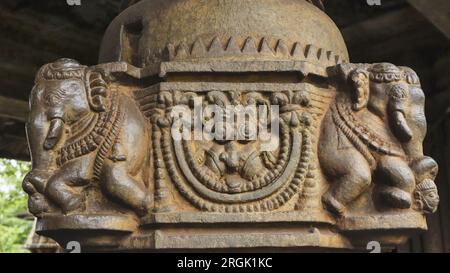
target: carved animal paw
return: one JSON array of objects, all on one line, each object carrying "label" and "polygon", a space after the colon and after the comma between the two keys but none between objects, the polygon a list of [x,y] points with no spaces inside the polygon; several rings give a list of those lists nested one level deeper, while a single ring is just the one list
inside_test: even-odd
[{"label": "carved animal paw", "polygon": [[332,193],[327,193],[322,197],[322,201],[326,209],[330,212],[337,215],[338,216],[343,216],[345,212],[345,206],[334,198],[331,194]]},{"label": "carved animal paw", "polygon": [[51,207],[44,195],[37,193],[35,193],[29,197],[28,204],[29,210],[33,215],[37,216],[43,213],[49,212],[51,209]]},{"label": "carved animal paw", "polygon": [[27,174],[23,180],[23,182],[22,186],[25,192],[31,195],[38,193],[43,194],[37,189],[43,189],[48,181],[49,175],[48,173],[41,171],[32,171]]},{"label": "carved animal paw", "polygon": [[395,208],[403,209],[407,209],[411,207],[412,202],[411,197],[411,195],[404,191],[399,189],[388,189],[381,192],[381,194],[382,198],[390,205]]}]

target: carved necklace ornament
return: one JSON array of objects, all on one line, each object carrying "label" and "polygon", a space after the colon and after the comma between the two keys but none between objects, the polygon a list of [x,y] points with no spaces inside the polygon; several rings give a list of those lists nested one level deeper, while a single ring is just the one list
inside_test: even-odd
[{"label": "carved necklace ornament", "polygon": [[338,29],[324,12],[321,0],[207,0],[129,1],[129,7],[113,20],[105,33],[99,56],[100,64],[88,68],[71,59],[60,59],[39,69],[30,98],[31,109],[26,131],[32,157],[32,170],[24,179],[23,188],[29,195],[29,209],[38,218],[36,231],[63,244],[75,240],[91,251],[117,251],[237,249],[286,249],[296,251],[303,249],[365,249],[367,242],[375,240],[388,248],[406,240],[413,232],[427,229],[424,214],[436,212],[439,198],[434,180],[437,174],[437,162],[423,154],[422,142],[425,135],[424,95],[417,75],[412,69],[387,63],[371,64],[350,64],[345,42]]},{"label": "carved necklace ornament", "polygon": [[81,120],[80,122],[84,122],[87,124],[94,124],[83,129],[86,132],[72,130],[72,135],[66,142],[59,152],[57,163],[59,167],[71,160],[88,154],[94,152],[98,153],[95,165],[95,176],[98,177],[102,166],[102,163],[108,152],[115,142],[120,129],[117,125],[120,123],[122,114],[119,108],[117,94],[115,91],[112,95],[110,109],[104,112],[88,115],[89,119],[88,121]]},{"label": "carved necklace ornament", "polygon": [[[177,45],[167,44],[168,58],[169,61],[182,61],[209,58],[207,59],[235,59],[240,56],[254,59],[265,60],[309,60],[331,65],[340,63],[343,59],[338,54],[324,48],[317,48],[314,44],[304,45],[298,42],[289,43],[281,39],[276,40],[265,37],[261,39],[256,39],[252,37],[248,37],[241,39],[243,37],[229,37],[224,44],[216,35],[211,41],[204,41],[200,38],[195,41],[192,45],[187,45],[184,41]],[[243,40],[243,46],[240,45],[239,40]]]}]

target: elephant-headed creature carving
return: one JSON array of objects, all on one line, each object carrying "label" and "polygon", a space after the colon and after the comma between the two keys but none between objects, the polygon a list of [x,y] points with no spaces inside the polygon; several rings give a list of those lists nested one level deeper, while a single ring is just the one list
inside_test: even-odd
[{"label": "elephant-headed creature carving", "polygon": [[346,206],[369,188],[373,179],[379,182],[379,195],[384,204],[393,208],[406,209],[411,207],[413,190],[425,179],[433,181],[437,172],[437,164],[433,159],[424,156],[422,144],[426,133],[426,122],[424,112],[424,94],[421,88],[419,78],[411,68],[401,67],[386,63],[372,64],[343,64],[334,68],[338,84],[338,93],[323,121],[319,150],[319,157],[321,166],[331,183],[330,189],[324,194],[322,201],[329,210],[340,215],[344,214]]},{"label": "elephant-headed creature carving", "polygon": [[110,82],[104,71],[83,66],[74,60],[61,59],[55,62],[43,66],[37,74],[35,85],[31,93],[30,102],[31,113],[26,128],[32,159],[32,170],[24,180],[24,189],[30,196],[29,203],[30,211],[37,215],[49,211],[56,207],[61,209],[63,213],[79,212],[85,210],[85,196],[87,187],[95,187],[109,198],[122,204],[140,214],[146,213],[151,203],[145,179],[149,163],[146,149],[149,145],[148,125],[134,101],[118,91],[114,84]]}]

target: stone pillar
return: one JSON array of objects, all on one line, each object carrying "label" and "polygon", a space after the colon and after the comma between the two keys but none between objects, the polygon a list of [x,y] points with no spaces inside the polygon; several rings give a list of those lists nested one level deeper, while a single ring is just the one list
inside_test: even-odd
[{"label": "stone pillar", "polygon": [[142,0],[132,5],[118,16],[107,29],[101,48],[99,65],[88,67],[69,59],[61,59],[43,66],[38,73],[30,100],[32,107],[27,128],[33,168],[24,181],[24,188],[30,196],[29,209],[38,219],[36,229],[38,233],[53,238],[62,245],[77,240],[85,251],[108,251],[273,248],[293,250],[364,249],[369,241],[378,241],[385,249],[405,242],[410,236],[427,229],[424,214],[436,211],[438,199],[434,178],[438,169],[434,160],[423,155],[422,142],[425,136],[424,97],[418,76],[411,69],[390,64],[350,64],[344,40],[332,20],[320,9],[321,1],[277,0],[220,1],[168,0]]}]

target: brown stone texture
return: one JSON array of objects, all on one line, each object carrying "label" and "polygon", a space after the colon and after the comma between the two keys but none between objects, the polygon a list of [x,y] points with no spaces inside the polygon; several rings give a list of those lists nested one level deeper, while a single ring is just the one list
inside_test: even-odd
[{"label": "brown stone texture", "polygon": [[[322,9],[322,1],[276,0],[243,1],[143,0],[134,2],[113,21],[106,31],[100,52],[100,65],[85,66],[72,59],[61,59],[43,66],[38,72],[30,99],[31,109],[27,125],[27,133],[32,159],[32,170],[24,180],[24,188],[30,196],[29,209],[37,218],[36,231],[63,244],[77,240],[86,251],[113,251],[215,249],[245,249],[284,248],[288,250],[364,250],[369,241],[377,241],[387,249],[403,243],[411,236],[427,229],[425,214],[436,212],[439,201],[435,179],[438,167],[432,158],[424,155],[422,144],[426,133],[425,98],[419,78],[412,69],[387,63],[363,64],[350,63],[347,49],[339,30]],[[272,150],[263,149],[265,142],[260,139],[177,139],[173,129],[178,120],[173,109],[195,111],[195,101],[201,101],[201,107],[214,106],[223,109],[232,106],[278,106],[278,145]],[[248,135],[248,125],[237,123],[234,130]],[[214,117],[205,115],[198,121],[204,125]],[[220,121],[214,124],[216,132],[226,125]]]}]

